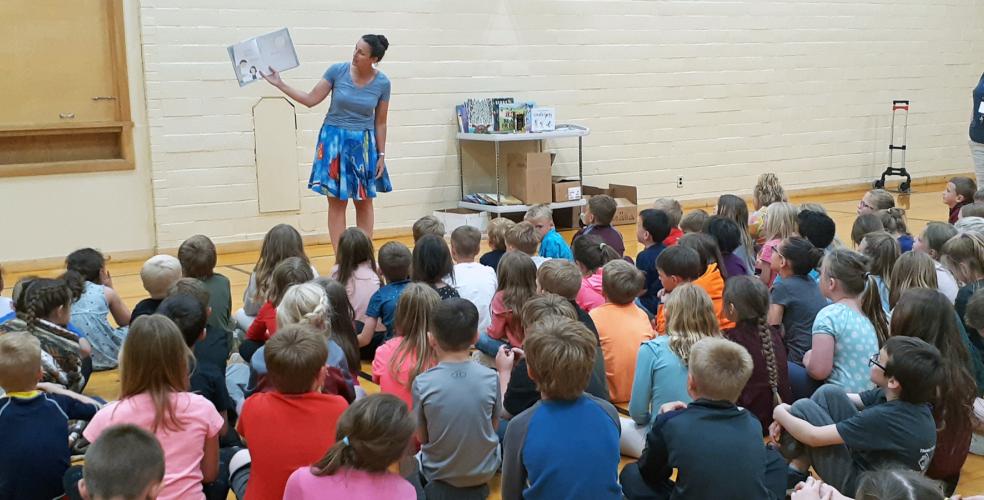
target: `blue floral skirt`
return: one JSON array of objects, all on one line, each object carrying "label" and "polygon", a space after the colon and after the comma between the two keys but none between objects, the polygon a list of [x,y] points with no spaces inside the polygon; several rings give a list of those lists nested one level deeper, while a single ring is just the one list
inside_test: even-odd
[{"label": "blue floral skirt", "polygon": [[353,199],[360,200],[375,198],[378,192],[392,192],[392,186],[386,169],[380,179],[375,179],[378,158],[374,130],[350,130],[324,124],[320,132],[308,187],[317,193],[343,200]]}]

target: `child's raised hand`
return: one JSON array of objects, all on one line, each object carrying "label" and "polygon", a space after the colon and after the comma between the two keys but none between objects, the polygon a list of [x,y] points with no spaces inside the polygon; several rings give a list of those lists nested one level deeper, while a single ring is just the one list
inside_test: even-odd
[{"label": "child's raised hand", "polygon": [[104,267],[100,272],[100,276],[101,284],[109,288],[113,288],[112,277],[110,271]]}]

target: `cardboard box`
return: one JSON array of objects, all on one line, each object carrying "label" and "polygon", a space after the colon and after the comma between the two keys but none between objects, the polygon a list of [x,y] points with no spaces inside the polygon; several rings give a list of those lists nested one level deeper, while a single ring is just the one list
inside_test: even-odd
[{"label": "cardboard box", "polygon": [[442,222],[445,227],[446,235],[450,235],[452,231],[462,226],[468,225],[476,228],[484,234],[487,230],[489,222],[489,213],[460,208],[454,208],[450,209],[436,210],[431,214]]},{"label": "cardboard box", "polygon": [[[634,186],[610,184],[608,188],[603,188],[591,186],[582,186],[583,198],[589,198],[596,195],[607,194],[615,199],[617,208],[611,225],[623,225],[636,224],[638,215],[637,196],[637,188]],[[582,212],[586,210],[587,205],[581,207]]]},{"label": "cardboard box", "polygon": [[553,201],[557,202],[572,201],[581,199],[582,194],[580,181],[557,176],[552,177],[553,195]]},{"label": "cardboard box", "polygon": [[552,157],[550,153],[544,152],[531,152],[526,154],[512,153],[508,154],[507,173],[509,194],[523,201],[524,204],[531,205],[542,203],[550,203],[552,198],[551,183],[551,169]]}]

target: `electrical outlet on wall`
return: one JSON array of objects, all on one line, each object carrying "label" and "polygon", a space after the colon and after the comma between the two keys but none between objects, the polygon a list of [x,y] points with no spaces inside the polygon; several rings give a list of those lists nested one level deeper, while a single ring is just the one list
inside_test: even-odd
[{"label": "electrical outlet on wall", "polygon": [[677,181],[677,188],[683,188],[684,186],[684,177],[682,176],[678,176]]}]

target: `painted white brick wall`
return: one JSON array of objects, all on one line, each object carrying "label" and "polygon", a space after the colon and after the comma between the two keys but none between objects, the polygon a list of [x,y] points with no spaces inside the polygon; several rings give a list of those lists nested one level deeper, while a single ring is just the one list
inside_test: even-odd
[{"label": "painted white brick wall", "polygon": [[[252,107],[260,97],[279,94],[263,82],[240,89],[234,81],[225,48],[230,43],[285,26],[290,28],[303,66],[284,75],[289,84],[309,90],[331,63],[348,60],[357,37],[368,32],[386,33],[392,45],[381,67],[393,82],[387,155],[395,192],[377,199],[377,228],[404,227],[435,208],[452,206],[459,196],[453,106],[469,97],[508,95],[556,107],[560,121],[585,125],[593,129],[584,146],[585,174],[589,183],[621,182],[639,185],[641,202],[664,195],[689,198],[749,190],[760,172],[775,171],[789,188],[869,181],[885,167],[891,99],[911,99],[908,168],[918,177],[971,170],[966,139],[971,90],[984,68],[984,1],[980,0],[769,1],[759,0],[584,0],[462,2],[451,0],[389,0],[359,3],[317,0],[142,0],[140,8],[158,240],[160,247],[174,246],[191,233],[202,232],[221,242],[258,238],[275,223],[290,222],[306,233],[324,233],[326,202],[303,188],[302,212],[259,215],[253,158]],[[298,105],[298,166],[302,179],[307,179],[316,136],[328,102],[309,110]],[[561,171],[576,172],[576,141],[552,143]],[[676,189],[676,176],[684,175],[684,189]]]}]

